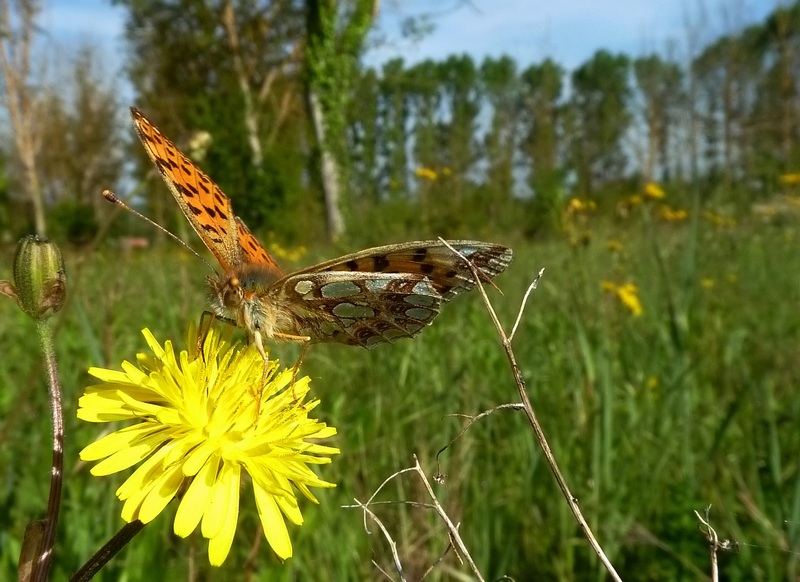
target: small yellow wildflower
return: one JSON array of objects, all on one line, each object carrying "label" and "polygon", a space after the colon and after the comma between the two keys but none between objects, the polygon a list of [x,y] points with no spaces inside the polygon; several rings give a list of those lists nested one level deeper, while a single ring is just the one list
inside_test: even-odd
[{"label": "small yellow wildflower", "polygon": [[780,180],[783,185],[791,186],[800,185],[800,173],[788,173],[790,174],[785,174],[781,176]]},{"label": "small yellow wildflower", "polygon": [[617,288],[617,295],[623,304],[631,311],[634,316],[640,316],[643,312],[642,306],[638,296],[638,290],[637,286],[631,283],[626,283]]},{"label": "small yellow wildflower", "polygon": [[423,167],[419,167],[414,172],[417,177],[423,179],[431,181],[435,181],[438,177],[437,173],[433,170],[428,168]]},{"label": "small yellow wildflower", "polygon": [[[120,371],[92,367],[88,372],[102,382],[87,388],[79,401],[78,418],[90,422],[135,421],[130,425],[105,436],[84,448],[79,455],[83,461],[99,461],[90,472],[99,477],[140,465],[115,493],[123,501],[122,516],[125,521],[151,522],[173,498],[181,498],[174,521],[174,533],[185,538],[200,525],[202,535],[209,540],[209,561],[216,566],[223,564],[232,545],[238,518],[241,483],[244,472],[250,475],[256,504],[266,539],[280,559],[292,557],[292,546],[284,519],[300,526],[303,522],[295,490],[317,504],[308,487],[335,487],[317,476],[307,465],[330,463],[329,455],[340,453],[338,449],[317,443],[336,434],[336,429],[307,416],[319,401],[302,402],[309,390],[309,377],[292,380],[293,369],[278,370],[278,361],[270,360],[264,381],[264,361],[253,346],[241,349],[220,339],[213,327],[207,336],[201,357],[193,357],[185,350],[176,356],[170,340],[161,346],[148,329],[142,330],[152,354],[138,354],[137,365],[124,361]],[[190,329],[188,346],[197,346],[196,330]]]},{"label": "small yellow wildflower", "polygon": [[657,388],[659,384],[659,379],[655,376],[651,376],[647,378],[647,382],[646,385],[648,389],[653,389]]},{"label": "small yellow wildflower", "polygon": [[276,242],[272,242],[269,247],[270,254],[282,260],[292,263],[298,262],[307,252],[306,247],[301,245],[292,249],[288,249]]},{"label": "small yellow wildflower", "polygon": [[452,173],[452,169],[446,166],[444,167],[443,167],[441,171],[443,176],[449,177]]},{"label": "small yellow wildflower", "polygon": [[664,199],[666,195],[663,189],[657,184],[653,182],[647,182],[644,187],[644,191],[645,197],[650,199],[657,200]]},{"label": "small yellow wildflower", "polygon": [[609,240],[606,244],[608,250],[614,253],[620,252],[623,248],[623,244],[617,240]]},{"label": "small yellow wildflower", "polygon": [[700,282],[702,288],[706,289],[707,290],[713,289],[715,283],[714,279],[710,278],[703,278]]},{"label": "small yellow wildflower", "polygon": [[643,309],[638,296],[638,288],[635,284],[629,283],[625,283],[617,286],[614,282],[604,281],[600,283],[603,291],[615,294],[620,301],[629,309],[634,316],[638,316],[642,315]]},{"label": "small yellow wildflower", "polygon": [[665,205],[660,209],[660,215],[664,220],[672,222],[685,221],[688,217],[688,212],[684,209],[673,209]]},{"label": "small yellow wildflower", "polygon": [[566,210],[568,214],[573,214],[587,211],[596,210],[596,205],[595,201],[591,200],[583,200],[576,197],[569,200]]}]

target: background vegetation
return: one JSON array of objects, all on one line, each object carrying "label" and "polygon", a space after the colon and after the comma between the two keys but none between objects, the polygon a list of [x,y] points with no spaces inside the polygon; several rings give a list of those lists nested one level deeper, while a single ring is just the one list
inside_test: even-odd
[{"label": "background vegetation", "polygon": [[[793,392],[800,375],[800,259],[796,253],[800,207],[800,2],[778,8],[764,21],[701,44],[691,30],[685,50],[638,56],[598,52],[571,72],[550,59],[534,64],[464,55],[412,64],[391,60],[376,70],[359,66],[374,5],[355,1],[331,12],[328,2],[117,1],[127,9],[128,71],[137,106],[199,162],[232,198],[236,210],[288,269],[373,244],[439,236],[491,239],[515,248],[515,260],[493,297],[504,323],[511,324],[527,285],[542,265],[548,270],[526,313],[514,345],[535,406],[585,514],[623,578],[639,580],[702,578],[708,570],[708,550],[692,511],[708,506],[720,536],[737,540],[740,552],[722,557],[726,579],[797,579],[800,512],[800,401]],[[180,338],[205,305],[202,263],[172,245],[131,248],[159,235],[103,203],[98,192],[112,185],[150,215],[193,242],[183,219],[133,137],[114,83],[103,78],[96,53],[87,48],[54,82],[22,59],[24,42],[35,43],[36,9],[18,2],[1,46],[11,57],[3,71],[8,134],[0,151],[0,231],[6,276],[15,240],[32,231],[46,233],[68,250],[69,302],[59,319],[57,341],[67,409],[66,484],[53,579],[64,579],[121,525],[115,479],[92,479],[76,453],[97,436],[97,426],[80,426],[73,416],[90,365],[114,366],[143,348],[139,328],[150,327],[159,338]],[[315,346],[303,366],[322,400],[319,415],[339,428],[341,455],[319,471],[339,487],[320,493],[321,506],[304,505],[305,526],[291,530],[296,556],[281,566],[261,542],[248,493],[233,554],[219,572],[208,568],[202,539],[176,540],[167,515],[152,523],[98,579],[150,580],[153,574],[208,579],[378,579],[372,560],[392,572],[385,541],[364,531],[360,511],[340,507],[365,498],[416,453],[432,474],[435,456],[465,422],[453,413],[474,414],[516,398],[505,360],[477,296],[457,300],[420,338],[370,352],[337,346]],[[604,576],[562,501],[522,415],[500,411],[476,424],[440,458],[446,479],[437,490],[487,578],[590,580]],[[46,392],[32,326],[10,302],[0,301],[0,578],[13,578],[24,524],[40,516],[45,506],[50,455]],[[448,546],[443,526],[424,508],[394,504],[377,509],[398,543],[408,579],[418,579]],[[401,477],[380,498],[425,502],[419,482]],[[450,552],[433,574],[443,580],[465,571]],[[291,363],[298,353],[294,346],[277,346],[275,353]]]}]

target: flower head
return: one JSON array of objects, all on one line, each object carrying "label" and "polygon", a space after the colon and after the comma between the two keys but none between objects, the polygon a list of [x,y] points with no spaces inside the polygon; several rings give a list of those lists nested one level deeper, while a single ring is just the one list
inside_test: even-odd
[{"label": "flower head", "polygon": [[14,282],[0,281],[0,293],[16,300],[23,311],[31,317],[40,322],[61,309],[66,299],[66,275],[63,259],[59,248],[54,242],[30,234],[19,241],[14,257]]},{"label": "flower head", "polygon": [[[78,418],[91,422],[137,421],[85,447],[79,456],[86,461],[100,461],[90,470],[95,476],[108,475],[140,464],[115,493],[124,503],[121,516],[128,522],[138,519],[147,524],[174,498],[181,498],[174,522],[174,533],[185,538],[200,524],[202,535],[209,539],[209,558],[212,565],[221,565],[229,553],[238,520],[240,483],[244,472],[251,477],[257,508],[267,541],[282,560],[292,556],[292,548],[284,518],[300,526],[303,521],[295,490],[316,503],[308,487],[335,487],[317,476],[307,465],[330,463],[330,456],[340,450],[314,441],[336,435],[336,429],[307,416],[319,401],[302,402],[309,390],[309,377],[292,379],[293,369],[278,370],[278,362],[272,359],[268,365],[252,346],[242,349],[221,339],[215,330],[209,331],[200,357],[183,350],[177,357],[169,340],[162,347],[147,328],[142,331],[153,354],[138,353],[137,364],[122,362],[122,372],[94,367],[88,371],[102,383],[88,387],[79,401]],[[188,346],[197,345],[195,331],[190,329]]]},{"label": "flower head", "polygon": [[618,285],[610,281],[602,281],[601,284],[603,291],[616,295],[620,302],[624,304],[634,316],[638,317],[644,312],[638,295],[638,287],[632,283],[626,283]]},{"label": "flower head", "polygon": [[658,200],[663,199],[667,196],[664,191],[657,183],[653,182],[647,182],[644,187],[644,193],[647,198]]}]

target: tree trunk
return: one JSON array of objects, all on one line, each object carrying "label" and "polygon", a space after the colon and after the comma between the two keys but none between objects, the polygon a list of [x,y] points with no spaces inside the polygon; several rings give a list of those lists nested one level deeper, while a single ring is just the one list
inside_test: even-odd
[{"label": "tree trunk", "polygon": [[330,240],[336,240],[344,234],[344,222],[340,208],[340,189],[339,172],[337,163],[331,150],[322,144],[326,144],[326,132],[324,115],[317,95],[313,90],[309,90],[308,95],[310,112],[313,122],[316,140],[320,144],[321,166],[320,171],[325,203],[327,222],[327,232]]},{"label": "tree trunk", "polygon": [[0,4],[0,29],[5,33],[0,40],[0,62],[5,79],[6,99],[14,142],[22,167],[26,193],[33,207],[35,230],[37,235],[44,237],[46,233],[46,223],[43,198],[37,172],[36,159],[41,146],[41,141],[36,129],[38,108],[28,82],[30,71],[30,55],[36,15],[40,10],[38,3],[32,0],[20,2],[17,7],[20,24],[16,32],[11,26],[10,6],[8,0],[2,0]]}]

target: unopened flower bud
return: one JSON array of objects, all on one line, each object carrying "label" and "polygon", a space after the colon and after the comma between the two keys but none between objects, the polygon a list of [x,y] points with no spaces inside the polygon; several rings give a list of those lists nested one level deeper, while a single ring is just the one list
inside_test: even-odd
[{"label": "unopened flower bud", "polygon": [[66,297],[66,274],[61,253],[58,247],[52,242],[30,234],[19,241],[15,254],[13,263],[14,285],[1,281],[0,292],[16,298],[22,310],[35,319],[45,318],[61,309]]}]

